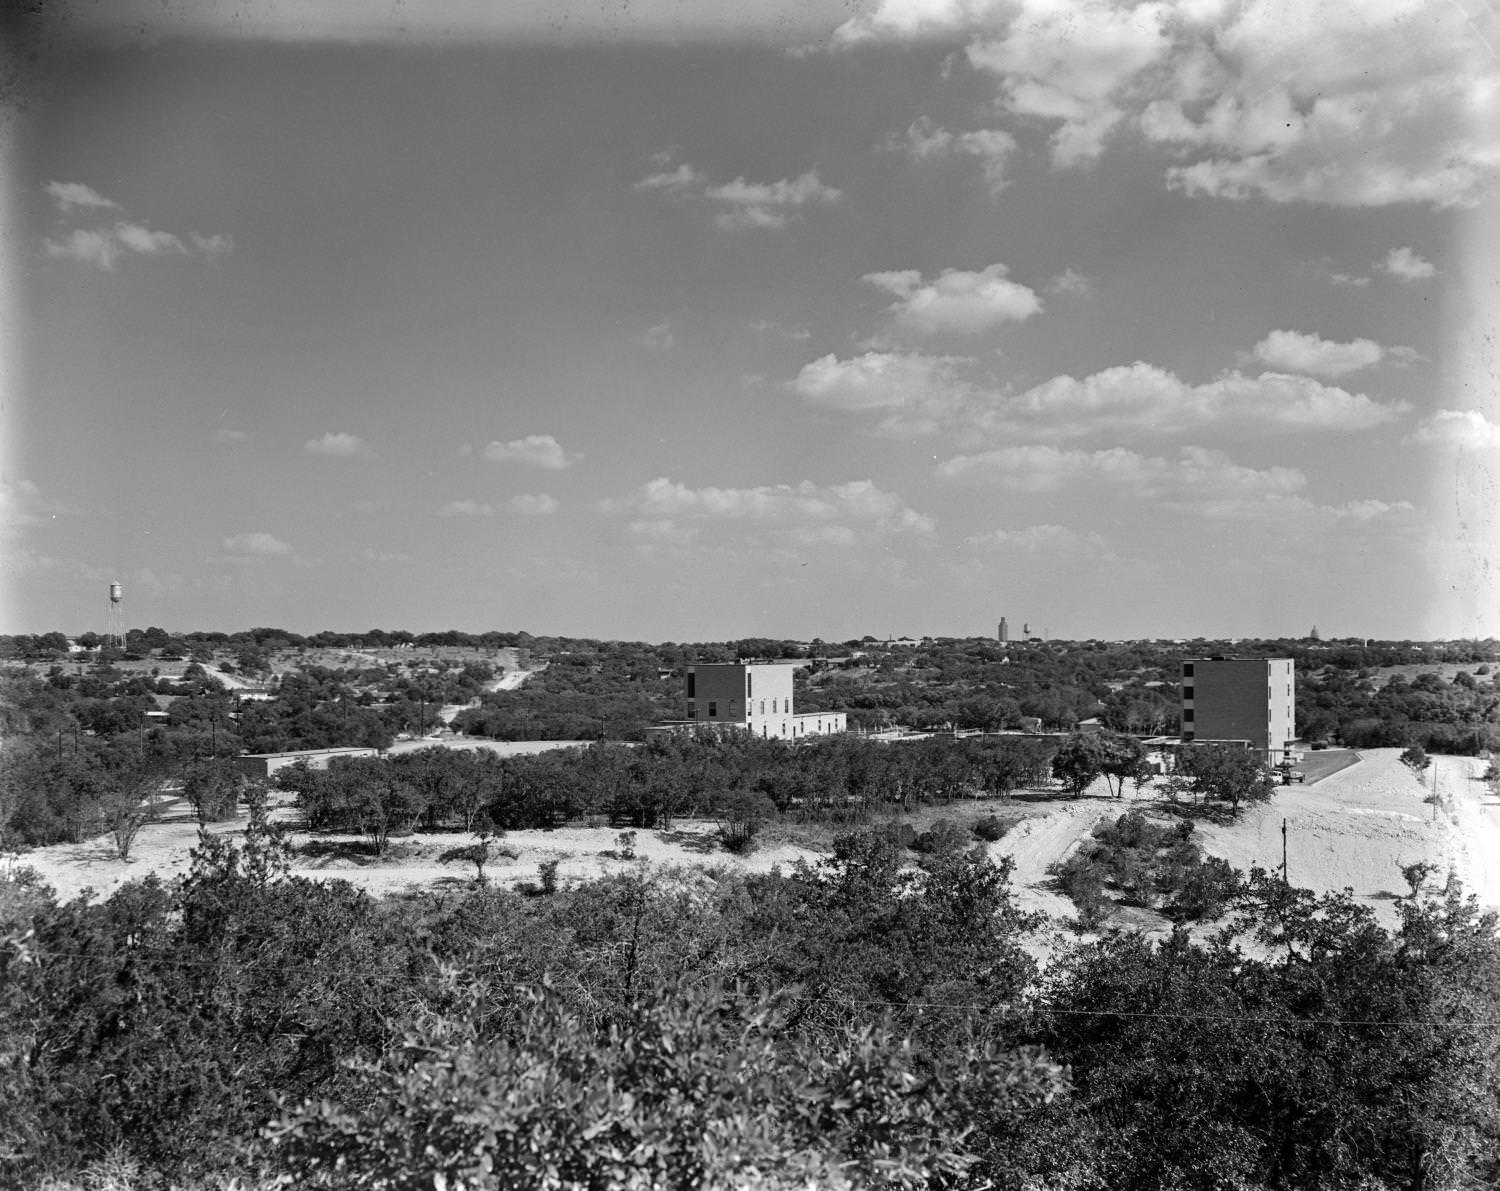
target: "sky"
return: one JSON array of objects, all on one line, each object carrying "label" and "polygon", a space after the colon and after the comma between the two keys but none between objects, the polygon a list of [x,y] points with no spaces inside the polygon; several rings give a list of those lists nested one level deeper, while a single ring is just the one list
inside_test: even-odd
[{"label": "sky", "polygon": [[0,253],[0,632],[104,631],[110,581],[123,584],[126,625],[191,630],[492,630],[653,641],[994,635],[998,621],[1057,638],[1345,636],[1423,639],[1500,635],[1500,405],[1495,396],[1500,231],[1500,16],[1477,0],[1291,2],[920,0],[393,5],[379,18],[355,0],[179,5],[61,0],[10,29]]}]

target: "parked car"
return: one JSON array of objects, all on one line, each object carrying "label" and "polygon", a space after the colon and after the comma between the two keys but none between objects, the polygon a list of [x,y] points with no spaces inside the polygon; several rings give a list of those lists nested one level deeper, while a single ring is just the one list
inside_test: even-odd
[{"label": "parked car", "polygon": [[1282,769],[1282,785],[1289,785],[1294,783],[1305,784],[1306,776],[1305,772],[1295,769]]}]

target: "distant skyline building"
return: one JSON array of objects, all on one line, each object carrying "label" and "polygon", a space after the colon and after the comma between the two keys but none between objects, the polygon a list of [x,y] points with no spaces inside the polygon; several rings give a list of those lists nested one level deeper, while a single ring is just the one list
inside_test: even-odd
[{"label": "distant skyline building", "polygon": [[1007,618],[1001,616],[998,626],[998,641],[1003,644],[1008,643],[1010,639]]},{"label": "distant skyline building", "polygon": [[105,637],[107,646],[117,649],[123,649],[125,638],[123,623],[123,588],[121,582],[115,581],[109,584],[108,595],[108,617]]},{"label": "distant skyline building", "polygon": [[1294,662],[1284,658],[1265,659],[1212,658],[1183,661],[1181,676],[1181,739],[1185,742],[1243,742],[1270,761],[1280,761],[1295,741]]}]

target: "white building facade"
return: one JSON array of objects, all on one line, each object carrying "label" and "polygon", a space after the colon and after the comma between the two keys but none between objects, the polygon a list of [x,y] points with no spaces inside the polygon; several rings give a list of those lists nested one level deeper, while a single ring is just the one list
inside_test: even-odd
[{"label": "white building facade", "polygon": [[795,667],[789,663],[705,663],[689,667],[686,674],[686,719],[660,724],[657,730],[744,731],[763,738],[792,740],[841,733],[847,730],[847,713],[839,711],[797,713],[794,708],[793,675]]}]

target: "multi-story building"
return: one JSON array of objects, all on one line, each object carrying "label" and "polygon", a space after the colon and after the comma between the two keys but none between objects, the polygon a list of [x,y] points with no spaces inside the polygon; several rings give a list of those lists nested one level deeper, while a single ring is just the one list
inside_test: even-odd
[{"label": "multi-story building", "polygon": [[1294,664],[1291,659],[1214,658],[1185,661],[1182,665],[1182,714],[1181,739],[1185,742],[1239,742],[1262,753],[1272,763],[1288,758],[1295,736]]},{"label": "multi-story building", "polygon": [[794,739],[845,732],[848,716],[842,711],[795,713],[793,703],[793,665],[785,663],[760,663],[738,662],[705,664],[689,667],[686,676],[686,719],[658,724],[658,730],[669,731],[697,730],[703,731],[740,730],[765,738]]}]

